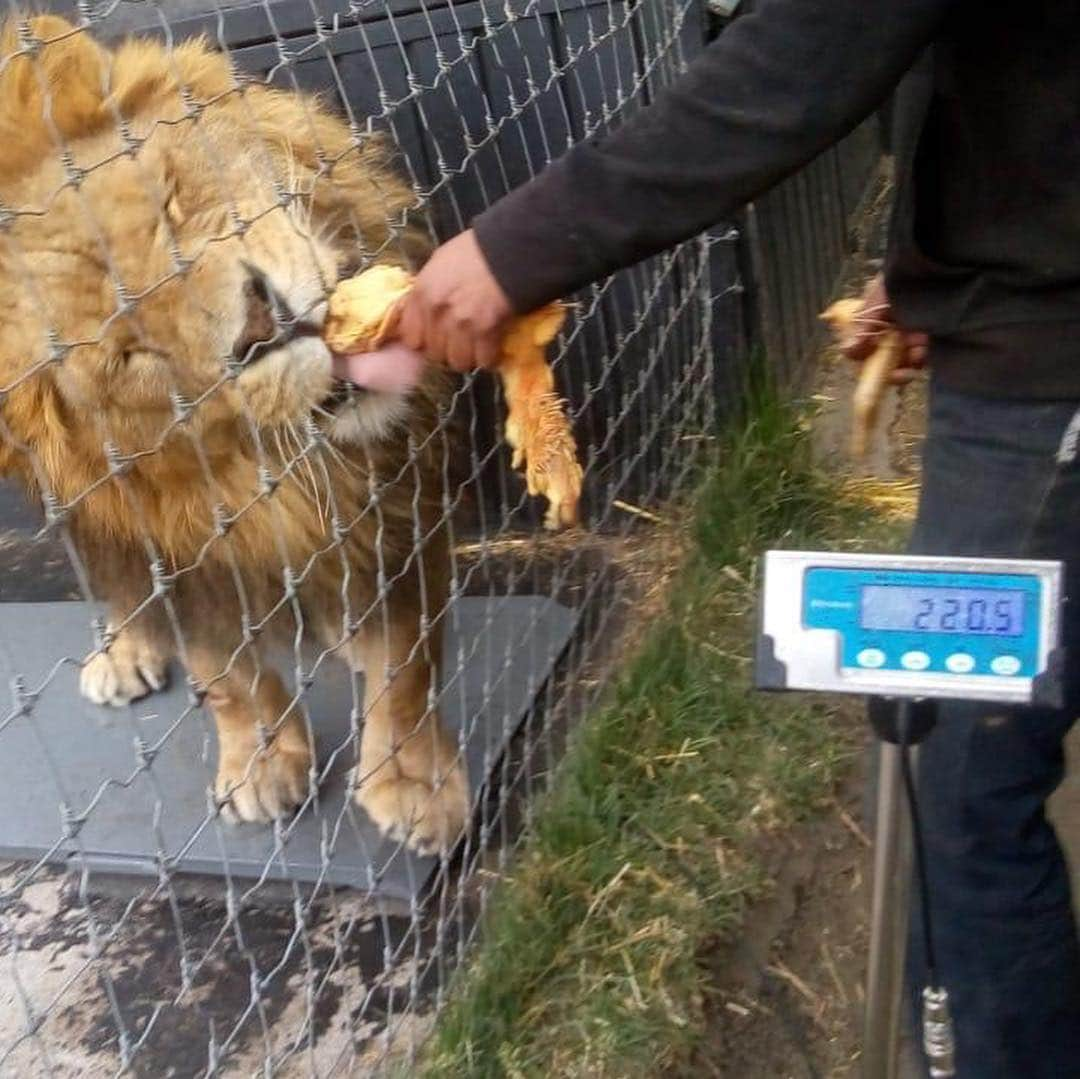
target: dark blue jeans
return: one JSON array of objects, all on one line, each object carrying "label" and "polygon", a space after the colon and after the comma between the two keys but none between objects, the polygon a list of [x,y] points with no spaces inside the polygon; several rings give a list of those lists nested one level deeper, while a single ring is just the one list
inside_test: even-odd
[{"label": "dark blue jeans", "polygon": [[[921,502],[911,550],[931,554],[1061,558],[1068,564],[1065,643],[1070,652],[1067,709],[1004,709],[965,701],[941,705],[937,726],[920,750],[919,775],[940,978],[950,993],[957,1040],[958,1079],[1057,1079],[1080,1076],[1080,948],[1071,907],[1068,872],[1057,839],[1045,815],[1045,801],[1064,776],[1063,740],[1080,708],[1080,402],[996,402],[932,387]],[[911,921],[910,983],[917,998],[926,980],[917,908]]]}]

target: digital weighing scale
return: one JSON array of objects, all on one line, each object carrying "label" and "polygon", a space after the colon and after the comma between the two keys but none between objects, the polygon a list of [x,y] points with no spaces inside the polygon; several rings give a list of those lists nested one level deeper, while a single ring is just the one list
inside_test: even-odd
[{"label": "digital weighing scale", "polygon": [[765,556],[756,667],[757,688],[772,690],[809,690],[903,697],[976,699],[1018,704],[1061,704],[1059,644],[1062,568],[1059,562],[887,555],[769,551]]},{"label": "digital weighing scale", "polygon": [[[934,701],[941,699],[981,700],[1010,705],[1063,706],[1063,656],[1061,641],[1063,566],[1058,561],[771,551],[764,554],[755,659],[755,683],[758,689],[855,693],[871,697],[871,717],[880,735],[886,725],[900,736],[883,735],[880,756],[871,935],[863,1051],[864,1079],[894,1079],[897,1073],[912,846],[912,819],[919,826],[909,753],[934,723]],[[932,984],[924,990],[923,1041],[932,1077],[943,1079],[956,1075],[947,992]],[[925,886],[920,843],[916,842],[921,880]],[[900,795],[906,787],[909,813]]]}]

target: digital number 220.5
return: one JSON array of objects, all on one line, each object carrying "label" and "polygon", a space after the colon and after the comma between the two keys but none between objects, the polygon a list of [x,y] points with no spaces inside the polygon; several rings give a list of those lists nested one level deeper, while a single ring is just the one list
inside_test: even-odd
[{"label": "digital number 220.5", "polygon": [[913,626],[918,630],[927,630],[1008,633],[1012,630],[1012,605],[1008,599],[1001,599],[991,602],[984,599],[973,599],[965,603],[955,598],[943,599],[939,612],[937,601],[932,598],[924,598],[920,602]]}]

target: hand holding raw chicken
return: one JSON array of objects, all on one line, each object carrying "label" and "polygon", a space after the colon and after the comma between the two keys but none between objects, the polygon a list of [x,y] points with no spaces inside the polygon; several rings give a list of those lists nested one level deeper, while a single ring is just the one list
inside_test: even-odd
[{"label": "hand holding raw chicken", "polygon": [[[897,369],[904,354],[904,341],[899,329],[888,329],[881,333],[873,349],[863,362],[853,395],[853,424],[851,442],[851,451],[854,458],[860,460],[865,456],[871,435],[877,423],[882,402],[893,372]],[[863,299],[851,298],[836,301],[821,316],[839,340],[843,340],[851,331],[863,311]]]},{"label": "hand holding raw chicken", "polygon": [[[544,495],[550,504],[544,521],[549,530],[576,523],[583,475],[562,401],[555,394],[554,376],[545,358],[545,348],[554,338],[565,320],[565,308],[553,303],[531,314],[513,319],[503,335],[497,369],[503,381],[508,410],[505,436],[513,451],[513,467],[524,468],[529,495]],[[335,371],[355,383],[384,391],[406,389],[417,380],[422,359],[413,351],[395,341],[399,307],[412,285],[412,276],[398,267],[376,266],[339,284],[331,297],[323,337],[335,357]]]}]

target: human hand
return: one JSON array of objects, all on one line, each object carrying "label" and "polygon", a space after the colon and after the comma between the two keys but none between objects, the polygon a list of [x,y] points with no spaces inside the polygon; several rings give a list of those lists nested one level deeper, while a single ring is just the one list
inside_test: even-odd
[{"label": "human hand", "polygon": [[[873,353],[885,334],[898,328],[895,322],[882,275],[878,274],[867,283],[863,293],[861,310],[852,322],[851,328],[839,341],[840,352],[854,362],[862,363]],[[902,359],[889,376],[889,383],[900,385],[910,382],[926,363],[929,341],[928,334],[901,330],[904,350]]]},{"label": "human hand", "polygon": [[498,361],[503,334],[513,314],[510,303],[492,273],[471,228],[439,247],[418,275],[401,306],[396,336],[403,344],[435,361],[444,362],[455,370],[463,373],[475,367],[488,368]]}]

